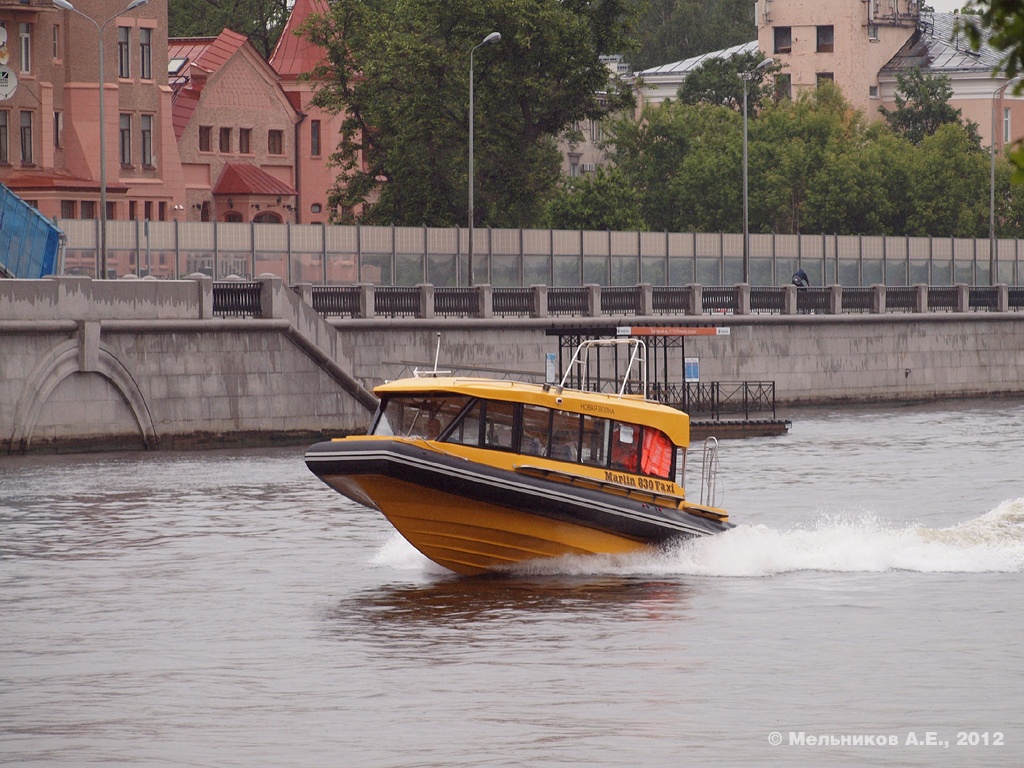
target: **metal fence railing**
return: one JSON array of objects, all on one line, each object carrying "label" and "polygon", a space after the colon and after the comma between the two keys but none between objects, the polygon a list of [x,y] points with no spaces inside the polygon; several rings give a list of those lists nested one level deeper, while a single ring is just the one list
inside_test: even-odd
[{"label": "metal fence railing", "polygon": [[[602,288],[598,286],[517,288],[408,286],[306,286],[304,290],[313,309],[324,316],[455,317],[629,316],[633,315],[816,314],[883,312],[992,312],[1024,310],[1024,286],[898,286],[803,288],[792,287],[706,286],[694,285],[678,287],[643,286]],[[261,281],[214,281],[214,310],[218,317],[260,316]],[[692,311],[699,304],[700,314]]]}]

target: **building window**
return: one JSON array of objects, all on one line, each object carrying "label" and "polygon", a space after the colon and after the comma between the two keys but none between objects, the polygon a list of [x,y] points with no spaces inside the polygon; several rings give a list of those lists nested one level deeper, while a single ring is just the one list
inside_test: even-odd
[{"label": "building window", "polygon": [[816,74],[816,84],[820,87],[824,83],[834,83],[834,72],[820,72]]},{"label": "building window", "polygon": [[785,73],[776,75],[774,86],[774,97],[776,102],[783,100],[788,100],[792,98],[791,85],[791,74]]},{"label": "building window", "polygon": [[63,114],[61,111],[54,111],[54,118],[53,132],[54,136],[54,147],[59,148],[63,147],[63,125],[64,127]]},{"label": "building window", "polygon": [[596,144],[603,140],[603,127],[599,120],[592,120],[590,122],[590,141]]},{"label": "building window", "polygon": [[1004,108],[1003,113],[1003,144],[1011,142],[1011,108]]},{"label": "building window", "polygon": [[312,120],[310,124],[310,141],[311,155],[318,156],[321,154],[321,120]]},{"label": "building window", "polygon": [[199,151],[204,152],[211,152],[211,142],[212,128],[209,126],[199,126]]},{"label": "building window", "polygon": [[150,168],[154,167],[153,158],[153,115],[143,115],[140,117],[141,129],[141,160],[143,167]]},{"label": "building window", "polygon": [[268,153],[272,155],[280,155],[284,154],[283,143],[283,131],[276,129],[272,129],[268,131]]},{"label": "building window", "polygon": [[869,24],[867,27],[868,39],[872,42],[877,42],[879,39],[879,29],[878,25],[874,24]]},{"label": "building window", "polygon": [[231,153],[231,134],[232,132],[231,128],[221,127],[219,131],[219,151],[223,153]]},{"label": "building window", "polygon": [[81,218],[87,220],[96,219],[96,203],[93,201],[81,201]]},{"label": "building window", "polygon": [[21,73],[31,73],[31,41],[32,23],[20,22],[19,27],[20,53],[20,69]]},{"label": "building window", "polygon": [[830,53],[834,52],[834,29],[833,25],[819,25],[817,28],[817,44],[816,51],[819,53]]},{"label": "building window", "polygon": [[148,28],[140,28],[139,32],[140,40],[140,75],[142,79],[148,80],[152,80],[152,29]]},{"label": "building window", "polygon": [[152,220],[152,201],[148,200],[144,202],[144,220]]},{"label": "building window", "polygon": [[116,220],[117,216],[117,203],[108,200],[106,207],[107,210],[106,217],[107,220]]},{"label": "building window", "polygon": [[137,201],[131,200],[129,203],[129,209],[128,218],[131,220],[137,220]]},{"label": "building window", "polygon": [[160,201],[158,204],[158,215],[160,221],[166,221],[167,205],[165,201]]},{"label": "building window", "polygon": [[21,161],[23,165],[33,165],[33,113],[29,111],[21,111],[20,118]]},{"label": "building window", "polygon": [[251,128],[239,128],[239,154],[251,154]]},{"label": "building window", "polygon": [[791,27],[774,27],[774,53],[792,53],[792,36]]},{"label": "building window", "polygon": [[869,98],[876,99],[879,97],[879,86],[875,85],[871,85],[869,88]]},{"label": "building window", "polygon": [[131,115],[126,113],[121,113],[119,119],[119,156],[122,167],[130,167],[132,162],[131,151]]},{"label": "building window", "polygon": [[9,111],[5,110],[0,110],[0,164],[9,164]]},{"label": "building window", "polygon": [[52,55],[53,59],[58,60],[61,58],[60,53],[60,25],[54,23],[52,37]]},{"label": "building window", "polygon": [[121,26],[118,29],[118,76],[121,78],[130,78],[130,28]]},{"label": "building window", "polygon": [[66,219],[74,219],[76,216],[76,202],[72,200],[61,200],[61,218]]}]

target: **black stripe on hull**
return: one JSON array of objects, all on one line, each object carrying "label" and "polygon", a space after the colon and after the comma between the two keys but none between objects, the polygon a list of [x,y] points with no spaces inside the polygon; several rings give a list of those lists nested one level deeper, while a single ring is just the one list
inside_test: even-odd
[{"label": "black stripe on hull", "polygon": [[588,527],[641,542],[655,544],[679,537],[703,536],[721,532],[734,526],[675,509],[592,489],[570,486],[565,483],[493,467],[399,441],[350,440],[318,443],[307,451],[305,459],[310,470],[321,478],[334,475],[375,475],[398,478],[418,486],[559,521]]}]

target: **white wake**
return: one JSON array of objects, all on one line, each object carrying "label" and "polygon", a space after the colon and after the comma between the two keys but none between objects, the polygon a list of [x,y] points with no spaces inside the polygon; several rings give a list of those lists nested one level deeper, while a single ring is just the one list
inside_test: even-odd
[{"label": "white wake", "polygon": [[[517,566],[512,573],[523,575],[685,575],[735,577],[761,577],[803,571],[854,572],[902,571],[944,573],[1024,572],[1024,498],[1004,502],[987,514],[948,528],[931,528],[919,525],[894,525],[874,516],[847,517],[839,516],[822,517],[809,526],[781,530],[763,525],[743,525],[719,535],[684,541],[667,550],[626,556],[569,557],[535,561]],[[448,573],[422,556],[396,533],[373,558],[374,565],[430,573]]]}]

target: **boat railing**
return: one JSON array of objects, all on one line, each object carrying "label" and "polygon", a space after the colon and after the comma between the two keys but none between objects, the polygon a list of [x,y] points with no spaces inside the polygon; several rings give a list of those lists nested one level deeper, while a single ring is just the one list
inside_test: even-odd
[{"label": "boat railing", "polygon": [[[577,388],[584,391],[600,390],[601,374],[601,351],[605,349],[614,350],[613,359],[618,370],[618,349],[623,346],[630,351],[622,378],[617,380],[618,396],[637,394],[646,399],[648,390],[646,346],[643,341],[633,338],[616,338],[614,339],[595,339],[585,340],[578,345],[566,369],[560,384],[563,388]],[[572,387],[572,382],[578,386]]]},{"label": "boat railing", "polygon": [[717,439],[709,436],[704,442],[701,475],[701,487],[700,504],[714,507],[718,507],[717,486],[717,481],[719,469],[719,445]]}]

